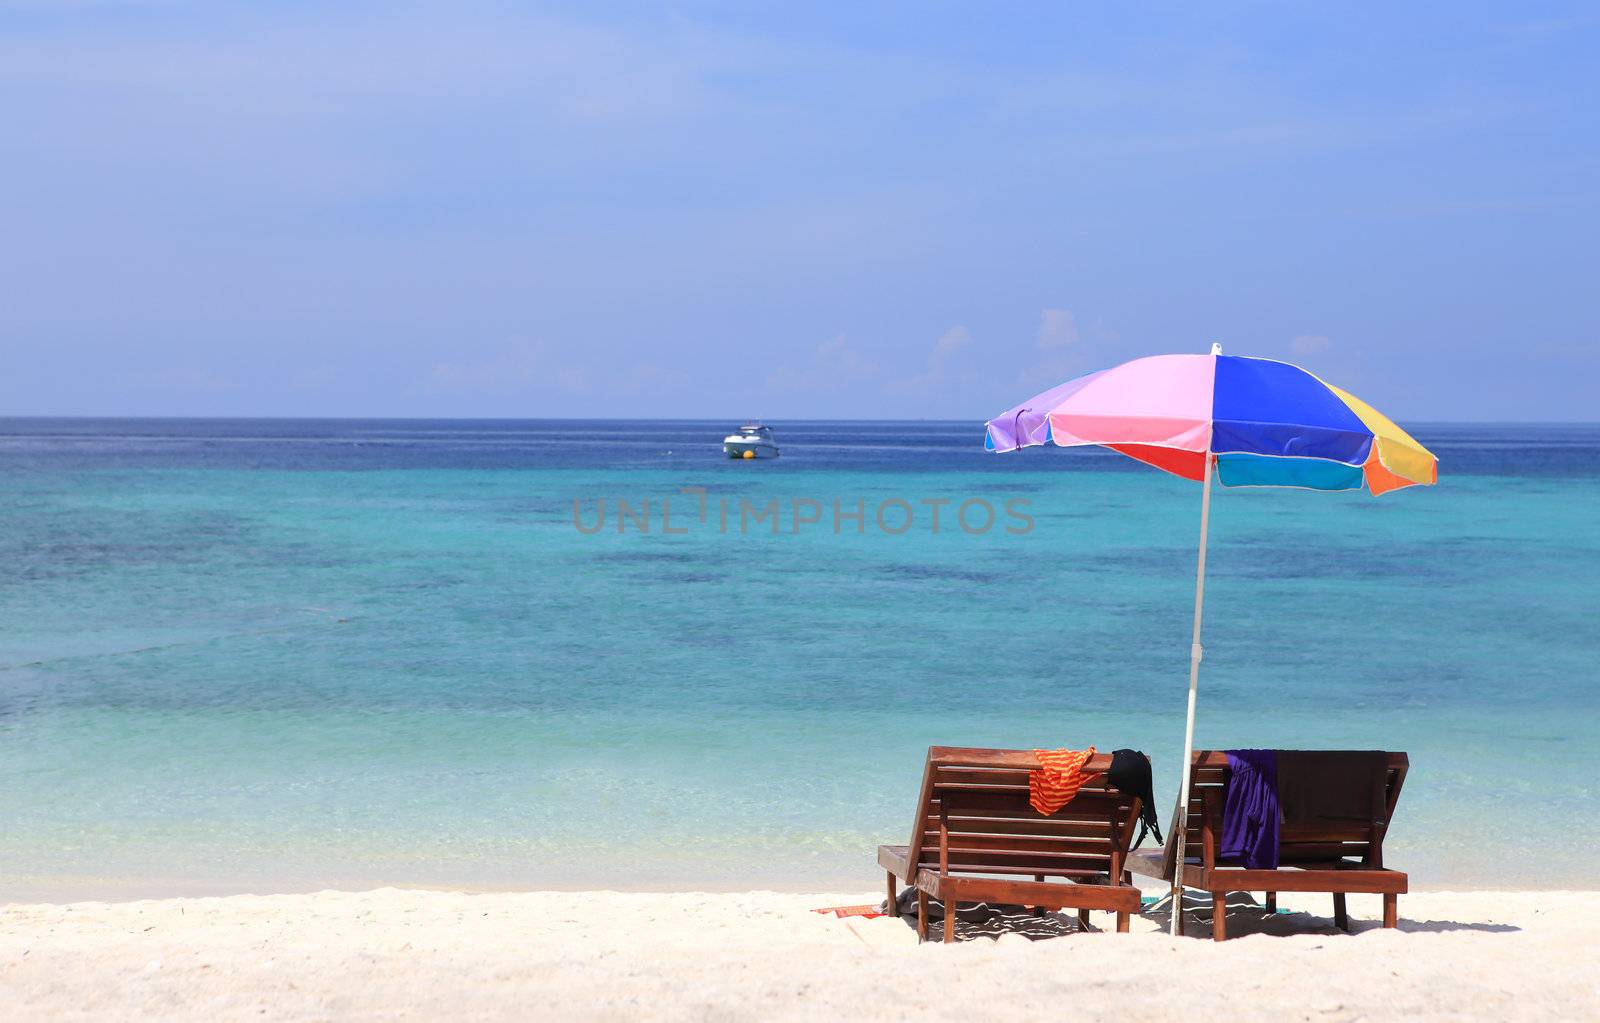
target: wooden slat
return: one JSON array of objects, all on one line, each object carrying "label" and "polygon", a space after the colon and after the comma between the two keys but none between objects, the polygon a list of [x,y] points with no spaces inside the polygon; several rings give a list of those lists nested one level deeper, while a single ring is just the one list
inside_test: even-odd
[{"label": "wooden slat", "polygon": [[1407,875],[1398,871],[1357,869],[1295,869],[1259,870],[1220,868],[1208,872],[1203,887],[1215,891],[1267,891],[1380,893],[1407,894]]},{"label": "wooden slat", "polygon": [[908,877],[912,866],[912,861],[909,856],[909,847],[905,846],[882,845],[878,847],[877,857],[879,865],[892,875],[903,878]]},{"label": "wooden slat", "polygon": [[[988,767],[1034,770],[1040,767],[1037,757],[1032,750],[1010,750],[957,747],[929,747],[929,763],[934,766],[977,767]],[[1112,759],[1111,754],[1097,753],[1084,764],[1085,771],[1103,772],[1109,769]]]},{"label": "wooden slat", "polygon": [[[1045,818],[1014,818],[960,817],[952,815],[947,820],[952,834],[1034,835],[1044,837],[1088,837],[1109,838],[1111,833],[1110,821]],[[936,835],[938,818],[929,817],[924,836],[930,831]]]},{"label": "wooden slat", "polygon": [[936,872],[924,870],[916,878],[917,887],[935,897],[948,901],[978,901],[1043,905],[1055,908],[1072,908],[1137,913],[1140,905],[1139,889],[1128,886],[1058,884],[969,877],[940,877]]},{"label": "wooden slat", "polygon": [[[928,752],[917,802],[917,815],[914,821],[909,843],[909,861],[913,863],[918,861],[923,844],[924,820],[931,813],[935,812],[933,797],[933,783],[935,771],[935,755],[939,748],[931,747]],[[902,878],[909,883],[909,876]]]},{"label": "wooden slat", "polygon": [[[1085,879],[1104,878],[1108,872],[1103,866],[1099,868],[1068,865],[1061,863],[1011,864],[959,863],[952,861],[948,872],[972,875],[1034,875]],[[937,869],[936,864],[929,860],[916,865],[920,869]]]},{"label": "wooden slat", "polygon": [[[1002,779],[987,779],[965,776],[958,780],[938,780],[935,785],[936,796],[946,793],[984,792],[1007,793],[1026,803],[1030,797],[1032,789],[1026,784],[1011,784]],[[1090,797],[1119,800],[1125,803],[1132,797],[1112,787],[1084,785],[1078,791],[1077,799]]]},{"label": "wooden slat", "polygon": [[[999,831],[995,829],[979,829],[975,831],[960,831],[950,827],[950,843],[957,845],[970,845],[974,842],[1013,842],[1021,847],[1034,848],[1059,847],[1072,844],[1091,845],[1095,848],[1106,848],[1112,838],[1112,831],[1102,831],[1095,834],[1019,834],[1013,831]],[[938,836],[923,835],[923,839],[938,840]]]},{"label": "wooden slat", "polygon": [[1030,782],[1030,772],[1025,770],[943,766],[935,768],[935,785],[959,783],[980,783],[1013,785],[1026,788]]},{"label": "wooden slat", "polygon": [[965,836],[951,835],[948,844],[953,854],[957,851],[990,851],[1010,853],[1023,853],[1049,856],[1068,855],[1093,856],[1108,858],[1113,848],[1110,840],[1098,841],[1083,839],[1050,839],[984,836]]},{"label": "wooden slat", "polygon": [[[985,875],[1034,875],[1083,879],[1106,878],[1109,873],[1106,863],[1100,862],[1080,862],[1066,859],[1007,862],[995,862],[988,858],[969,860],[963,858],[952,858],[946,872],[952,874]],[[940,869],[936,859],[925,859],[914,867],[918,869]]]},{"label": "wooden slat", "polygon": [[[1030,775],[1040,769],[1037,757],[1030,753],[1025,764],[970,764],[956,760],[942,760],[932,766],[937,778],[951,778],[955,780],[969,776],[989,776],[993,778],[1009,778],[1015,784],[1027,784]],[[1110,766],[1110,757],[1101,754],[1089,758],[1082,771],[1088,776],[1088,784],[1106,784],[1106,773]]]},{"label": "wooden slat", "polygon": [[[1105,869],[1104,864],[1109,858],[1109,845],[1095,848],[1059,847],[1044,849],[1008,849],[1003,846],[987,845],[952,846],[949,851],[952,857],[959,856],[963,862],[974,862],[980,859],[1001,863],[1015,863],[1025,861],[1052,862],[1083,861],[1082,865],[1087,869],[1092,861],[1101,864],[1094,869]],[[928,859],[937,855],[937,850],[924,850],[923,858]]]},{"label": "wooden slat", "polygon": [[[1320,829],[1312,835],[1286,837],[1280,832],[1280,849],[1286,850],[1309,844],[1320,845],[1335,843],[1357,846],[1364,850],[1369,843],[1369,829],[1363,826],[1358,829],[1342,831],[1338,829]],[[1202,829],[1197,825],[1189,827],[1188,836],[1190,842],[1197,841]],[[1191,811],[1192,818],[1202,816]]]},{"label": "wooden slat", "polygon": [[[1040,815],[1028,804],[1026,796],[1019,797],[1008,793],[940,790],[940,798],[949,803],[949,813],[970,815],[972,811],[979,810],[999,816],[1005,813],[1027,813],[1038,819]],[[1051,816],[1063,818],[1091,816],[1109,820],[1132,804],[1130,799],[1093,795],[1080,795]]]},{"label": "wooden slat", "polygon": [[1029,799],[1030,791],[1027,785],[1018,786],[975,781],[955,783],[940,781],[935,784],[935,798],[958,797],[965,793],[1000,793],[1025,802]]}]

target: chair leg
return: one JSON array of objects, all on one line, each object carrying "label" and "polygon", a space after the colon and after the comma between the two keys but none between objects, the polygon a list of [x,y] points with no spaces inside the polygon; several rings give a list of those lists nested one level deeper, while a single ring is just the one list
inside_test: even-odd
[{"label": "chair leg", "polygon": [[1131,914],[1127,912],[1118,912],[1116,919],[1116,931],[1119,933],[1128,933],[1130,928],[1130,918]]},{"label": "chair leg", "polygon": [[[1034,916],[1039,917],[1043,917],[1046,913],[1046,908],[1041,905],[1035,905],[1032,910]],[[1034,875],[1034,880],[1039,883],[1045,882],[1045,875]]]},{"label": "chair leg", "polygon": [[958,904],[953,898],[947,897],[944,906],[945,911],[943,931],[943,943],[954,943],[956,928],[956,918],[955,909]]},{"label": "chair leg", "polygon": [[1348,932],[1350,928],[1347,910],[1345,893],[1341,892],[1333,893],[1335,926],[1342,930]]},{"label": "chair leg", "polygon": [[1398,894],[1383,894],[1383,928],[1397,928],[1397,908]]},{"label": "chair leg", "polygon": [[917,894],[917,934],[919,943],[927,940],[928,934],[928,897],[926,892],[918,887]]},{"label": "chair leg", "polygon": [[1213,893],[1212,899],[1213,903],[1213,939],[1219,942],[1226,939],[1226,893]]},{"label": "chair leg", "polygon": [[1277,910],[1277,893],[1273,891],[1265,892],[1265,908],[1268,913],[1275,913]]},{"label": "chair leg", "polygon": [[888,899],[886,909],[887,914],[895,914],[897,905],[897,880],[894,874],[886,871],[887,877],[887,893]]}]

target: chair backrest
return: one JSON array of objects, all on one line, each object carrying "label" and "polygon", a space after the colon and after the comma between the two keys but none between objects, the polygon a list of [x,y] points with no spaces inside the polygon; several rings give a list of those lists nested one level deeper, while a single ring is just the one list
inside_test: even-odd
[{"label": "chair backrest", "polygon": [[942,747],[930,747],[910,847],[910,862],[916,867],[939,867],[941,822],[948,833],[949,858],[945,870],[953,873],[1085,878],[1108,873],[1113,883],[1118,880],[1139,810],[1139,799],[1122,793],[1105,781],[1111,755],[1097,754],[1086,763],[1085,772],[1100,775],[1082,787],[1074,799],[1047,818],[1030,806],[1029,772],[1040,767],[1033,751]]},{"label": "chair backrest", "polygon": [[[1330,822],[1313,825],[1283,825],[1280,829],[1280,863],[1288,865],[1306,862],[1321,862],[1355,856],[1367,866],[1382,867],[1382,844],[1409,766],[1409,758],[1405,752],[1384,753],[1387,759],[1386,798],[1387,813],[1381,822]],[[1214,813],[1216,822],[1221,819],[1229,770],[1225,751],[1196,751],[1192,760],[1186,856],[1192,860],[1202,855],[1202,829],[1206,814]],[[1164,855],[1163,875],[1170,878],[1176,855],[1176,808]]]}]

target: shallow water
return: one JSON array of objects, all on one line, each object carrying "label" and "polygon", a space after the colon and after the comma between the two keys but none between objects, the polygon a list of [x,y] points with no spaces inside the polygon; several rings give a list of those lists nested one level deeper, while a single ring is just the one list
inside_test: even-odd
[{"label": "shallow water", "polygon": [[[986,455],[976,424],[779,423],[780,460],[735,464],[719,454],[726,423],[0,420],[0,884],[0,897],[45,892],[256,890],[386,882],[504,886],[872,888],[876,843],[903,841],[927,744],[1138,747],[1153,754],[1163,812],[1172,804],[1181,745],[1199,488],[1105,453],[1042,450]],[[1586,884],[1582,853],[1600,842],[1593,809],[1600,756],[1600,537],[1600,426],[1431,425],[1415,431],[1441,458],[1442,485],[1383,496],[1243,490],[1215,494],[1198,743],[1408,750],[1413,764],[1386,852],[1420,886]],[[651,505],[650,532],[617,531],[617,500]],[[968,533],[954,517],[966,500],[996,509],[992,528]],[[741,500],[758,510],[777,498],[779,517],[740,528]],[[662,532],[661,499],[671,497],[674,534]]]}]

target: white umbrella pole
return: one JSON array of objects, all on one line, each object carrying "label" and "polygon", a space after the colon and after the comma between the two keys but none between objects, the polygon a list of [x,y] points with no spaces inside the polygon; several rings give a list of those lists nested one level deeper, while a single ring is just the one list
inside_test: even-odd
[{"label": "white umbrella pole", "polygon": [[1183,873],[1186,854],[1186,842],[1198,675],[1203,653],[1201,636],[1209,512],[1213,472],[1209,450],[1205,457],[1205,476],[1203,489],[1197,571],[1185,737],[1179,793],[1179,811],[1173,825],[1177,830],[1171,896],[1171,934],[1176,937],[1181,931]]}]

